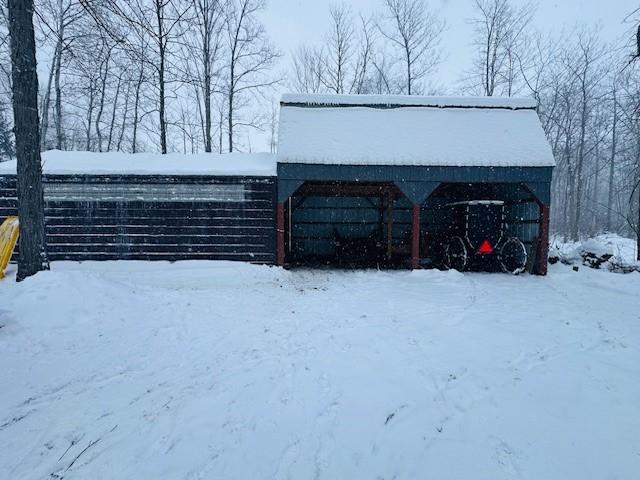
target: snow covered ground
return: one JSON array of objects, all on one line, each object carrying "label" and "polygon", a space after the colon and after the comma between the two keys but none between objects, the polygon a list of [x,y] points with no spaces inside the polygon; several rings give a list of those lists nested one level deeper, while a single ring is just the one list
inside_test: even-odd
[{"label": "snow covered ground", "polygon": [[175,263],[110,262],[106,263],[53,263],[53,269],[17,285],[10,277],[0,284],[0,479],[419,479],[634,479],[640,470],[640,273],[624,275],[556,264],[547,278],[431,271],[375,272],[292,271],[226,262],[189,262]]}]

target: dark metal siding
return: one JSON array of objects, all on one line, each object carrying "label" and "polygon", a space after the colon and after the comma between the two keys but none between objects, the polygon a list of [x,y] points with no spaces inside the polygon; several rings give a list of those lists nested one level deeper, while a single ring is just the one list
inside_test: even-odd
[{"label": "dark metal siding", "polygon": [[279,201],[285,201],[304,181],[325,181],[394,182],[409,198],[421,204],[439,183],[527,183],[543,204],[550,204],[550,184],[554,167],[487,167],[399,166],[373,165],[336,165],[314,164],[278,163],[278,193]]},{"label": "dark metal siding", "polygon": [[[291,238],[293,251],[297,256],[330,257],[335,254],[335,233],[344,238],[364,238],[376,233],[382,238],[387,238],[387,222],[388,212],[381,204],[380,197],[325,197],[309,196],[292,214]],[[411,204],[405,197],[393,199],[393,226],[392,233],[394,246],[408,242],[411,231]]]},{"label": "dark metal siding", "polygon": [[[214,260],[235,260],[271,264],[275,262],[275,210],[276,180],[272,177],[143,176],[85,175],[50,175],[44,177],[46,227],[48,251],[51,260],[108,260],[119,259],[164,260],[205,259]],[[17,214],[16,185],[15,176],[2,176],[0,180],[0,219]],[[67,194],[73,200],[63,200]]]}]

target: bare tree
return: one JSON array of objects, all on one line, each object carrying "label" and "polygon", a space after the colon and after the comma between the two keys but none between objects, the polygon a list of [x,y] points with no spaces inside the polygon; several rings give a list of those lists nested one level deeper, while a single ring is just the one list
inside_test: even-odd
[{"label": "bare tree", "polygon": [[41,129],[41,148],[45,150],[46,146],[49,123],[49,114],[51,99],[51,88],[55,88],[54,120],[56,128],[55,147],[59,150],[63,149],[62,89],[61,80],[63,65],[63,58],[71,53],[72,45],[78,36],[83,35],[82,31],[76,31],[75,27],[82,17],[82,10],[78,0],[44,0],[39,5],[38,17],[41,28],[46,36],[51,36],[54,44],[53,57],[51,63],[47,85],[43,98],[41,116],[42,120]]},{"label": "bare tree", "polygon": [[[636,243],[637,259],[640,260],[640,152],[635,163],[634,181],[632,186],[632,190],[629,199],[630,210],[633,210],[634,197],[637,198],[637,215],[631,213],[628,217],[628,223],[634,231],[636,236]],[[632,18],[635,26],[635,35],[632,42],[632,52],[628,65],[630,65],[640,59],[640,20],[637,19],[640,12],[640,7],[630,13],[625,20],[628,20]]]},{"label": "bare tree", "polygon": [[198,59],[194,81],[197,89],[198,101],[199,109],[201,100],[204,107],[202,114],[202,127],[204,139],[204,147],[206,152],[212,152],[212,132],[213,118],[212,105],[214,93],[218,90],[222,72],[221,58],[222,54],[222,35],[224,26],[226,2],[219,0],[192,0],[195,14],[193,21],[197,27],[192,35],[188,37],[188,51],[192,52],[194,57]]},{"label": "bare tree", "polygon": [[375,25],[372,19],[359,15],[360,27],[353,79],[350,92],[356,94],[363,94],[371,92],[370,80],[375,54],[376,56],[375,45]]},{"label": "bare tree", "polygon": [[243,97],[249,94],[260,95],[263,90],[276,84],[279,81],[269,77],[269,72],[280,55],[267,39],[264,27],[259,21],[257,17],[258,12],[264,8],[265,4],[263,0],[230,0],[225,21],[225,29],[227,45],[227,78],[226,93],[228,146],[229,152],[234,151],[235,139],[234,133],[236,126],[246,126],[254,128],[258,127],[257,116],[243,121],[239,117],[239,112],[245,105]]},{"label": "bare tree", "polygon": [[479,87],[483,95],[490,96],[501,94],[509,96],[513,95],[516,78],[521,69],[522,56],[526,49],[525,39],[526,29],[530,24],[535,11],[535,6],[529,2],[518,8],[512,6],[510,0],[474,0],[474,4],[477,15],[471,22],[475,31],[475,45],[478,49],[478,53],[471,76],[472,87]]},{"label": "bare tree", "polygon": [[322,46],[311,46],[303,45],[292,53],[292,72],[290,84],[293,90],[303,93],[318,93],[327,92],[339,94],[345,93],[356,94],[370,93],[375,75],[374,63],[377,54],[375,46],[376,27],[374,21],[359,14],[357,25],[349,7],[343,4],[330,7],[330,30],[324,37]]},{"label": "bare tree", "polygon": [[612,80],[611,93],[612,114],[611,115],[612,120],[611,137],[611,149],[609,165],[608,186],[607,214],[606,227],[607,231],[611,232],[613,224],[614,200],[615,179],[616,165],[616,159],[618,143],[618,123],[619,119],[618,110],[618,95],[617,86],[618,80],[615,74]]},{"label": "bare tree", "polygon": [[570,80],[577,86],[579,111],[578,123],[579,127],[575,175],[575,194],[572,198],[576,208],[572,208],[573,216],[570,233],[573,240],[578,240],[582,211],[584,180],[583,176],[585,165],[585,160],[587,145],[587,133],[588,123],[591,119],[591,115],[594,111],[594,98],[597,94],[602,81],[607,73],[600,61],[603,57],[606,50],[600,43],[596,33],[583,30],[579,33],[576,47],[577,55],[573,52],[569,52],[565,59],[565,64],[570,74]]},{"label": "bare tree", "polygon": [[108,37],[103,37],[101,40],[101,54],[99,55],[100,61],[98,68],[98,85],[99,96],[95,121],[95,127],[97,150],[101,153],[103,150],[103,133],[101,127],[102,117],[104,112],[108,86],[108,81],[111,73],[112,55],[114,45],[110,43]]},{"label": "bare tree", "polygon": [[292,53],[292,73],[290,81],[290,88],[299,93],[320,93],[325,90],[324,83],[325,72],[324,74],[325,61],[323,49],[316,47],[302,45]]},{"label": "bare tree", "polygon": [[[118,104],[123,81],[124,72],[120,71],[117,76],[116,91],[113,100],[113,107],[111,113],[111,118],[109,124],[109,131],[108,135],[106,151],[110,151],[113,143],[115,130],[116,126],[116,116],[118,112]],[[126,112],[123,116],[123,118],[126,118]]]},{"label": "bare tree", "polygon": [[[90,10],[97,18],[100,25],[108,31],[110,35],[116,36],[119,42],[128,43],[132,46],[140,42],[152,45],[154,49],[155,58],[143,58],[139,59],[151,67],[156,75],[156,82],[158,103],[157,107],[159,126],[160,149],[162,154],[166,154],[168,150],[167,141],[167,109],[166,104],[169,67],[170,48],[182,35],[181,28],[183,20],[190,10],[192,4],[182,0],[105,0],[103,10],[107,12],[124,22],[134,33],[142,38],[137,42],[130,42],[109,26],[109,22],[104,18],[97,15],[96,8],[89,5]],[[86,4],[91,0],[84,0]]]},{"label": "bare tree", "polygon": [[424,0],[384,0],[386,8],[386,21],[379,25],[380,32],[400,51],[404,66],[405,86],[403,90],[408,95],[419,93],[423,79],[432,72],[442,59],[440,44],[441,38],[445,25],[434,13],[429,10]]},{"label": "bare tree", "polygon": [[142,89],[147,80],[147,57],[149,48],[148,40],[141,26],[138,40],[130,49],[133,53],[134,58],[138,58],[137,65],[137,73],[135,77],[133,116],[132,125],[131,152],[138,153],[138,133],[141,117],[141,109]]},{"label": "bare tree", "polygon": [[20,222],[20,253],[18,267],[17,280],[20,281],[48,267],[46,248],[41,158],[39,149],[38,86],[35,39],[33,23],[33,15],[34,11],[33,0],[9,0],[8,5],[11,58],[13,82],[13,106],[15,126],[17,165],[17,181],[18,211]]},{"label": "bare tree", "polygon": [[269,121],[270,145],[270,153],[276,153],[279,117],[278,112],[278,106],[276,102],[272,103],[271,113]]},{"label": "bare tree", "polygon": [[341,4],[330,7],[331,25],[330,33],[326,37],[326,44],[327,46],[324,57],[324,73],[323,77],[325,86],[332,92],[337,94],[341,94],[345,93],[345,86],[347,83],[347,78],[351,73],[349,67],[354,51],[354,36],[352,12],[346,4]]},{"label": "bare tree", "polygon": [[606,230],[626,235],[633,234],[638,223],[630,220],[638,217],[638,190],[633,191],[640,171],[640,123],[637,118],[640,107],[640,84],[633,66],[628,66],[626,52],[616,56],[611,55],[612,49],[600,40],[597,29],[583,27],[546,42],[534,42],[528,67],[521,72],[522,78],[540,104],[538,112],[557,162],[552,185],[553,204],[552,217],[552,229],[567,239],[600,233]]}]

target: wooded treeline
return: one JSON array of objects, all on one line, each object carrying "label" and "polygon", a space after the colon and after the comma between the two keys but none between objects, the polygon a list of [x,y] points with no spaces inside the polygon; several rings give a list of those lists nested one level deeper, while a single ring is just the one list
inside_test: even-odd
[{"label": "wooded treeline", "polygon": [[[149,150],[162,152],[231,151],[239,145],[248,149],[247,131],[253,128],[266,129],[271,117],[256,110],[253,105],[266,103],[263,98],[277,81],[273,68],[280,54],[271,44],[257,15],[266,5],[262,0],[37,0],[35,17],[39,63],[47,68],[40,68],[40,106],[42,149],[140,152]],[[10,92],[9,63],[3,60],[2,78],[0,84],[2,99],[6,99]],[[2,39],[6,38],[6,8],[3,8]],[[6,50],[2,41],[0,55],[6,60]],[[0,117],[0,138],[3,125]]]},{"label": "wooded treeline", "polygon": [[[469,68],[456,85],[438,85],[438,71],[448,52],[442,36],[447,24],[424,0],[379,0],[377,12],[367,14],[353,11],[346,3],[333,5],[326,15],[326,34],[313,43],[291,47],[289,60],[279,62],[281,54],[270,42],[259,15],[267,7],[263,0],[36,0],[36,30],[40,68],[41,149],[139,152],[143,151],[180,152],[251,150],[252,130],[261,129],[275,147],[277,112],[274,103],[279,91],[367,94],[456,94],[534,96],[540,103],[539,112],[557,161],[553,187],[552,225],[555,232],[574,239],[604,231],[637,234],[640,172],[640,70],[632,58],[637,51],[633,31],[636,13],[629,12],[629,43],[607,44],[601,39],[597,26],[583,25],[566,32],[538,32],[531,22],[536,13],[533,4],[518,6],[508,0],[470,0],[475,57],[468,59]],[[10,80],[5,4],[0,22],[0,157],[12,158]],[[285,76],[279,72],[283,64],[288,69]]]}]

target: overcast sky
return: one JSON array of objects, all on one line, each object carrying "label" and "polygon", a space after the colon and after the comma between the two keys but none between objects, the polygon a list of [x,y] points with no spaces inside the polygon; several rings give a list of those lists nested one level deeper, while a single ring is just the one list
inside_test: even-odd
[{"label": "overcast sky", "polygon": [[[619,49],[633,33],[633,25],[629,19],[625,20],[632,11],[640,6],[640,0],[538,0],[538,8],[533,23],[534,28],[544,33],[570,30],[581,24],[600,24],[602,38]],[[279,65],[284,74],[289,68],[291,51],[301,44],[320,42],[329,24],[329,6],[338,2],[334,0],[268,0],[267,8],[263,15],[263,20],[270,38],[284,55]],[[472,34],[469,20],[474,14],[472,6],[473,0],[430,0],[429,4],[447,24],[442,43],[446,60],[438,67],[435,82],[448,90],[456,90],[456,84],[469,68],[474,52],[471,46]],[[374,14],[381,11],[382,0],[352,0],[347,2],[355,13]],[[267,144],[264,139],[253,138],[253,149],[265,149]],[[276,93],[276,98],[287,88],[283,86]],[[522,0],[513,0],[514,5],[523,4]]]},{"label": "overcast sky", "polygon": [[[534,21],[535,28],[542,31],[558,31],[571,28],[580,23],[600,23],[602,30],[602,37],[607,41],[620,43],[625,35],[629,35],[633,25],[623,20],[640,4],[639,0],[538,0],[539,5]],[[320,41],[329,24],[329,6],[337,2],[330,0],[268,0],[267,9],[263,16],[269,36],[285,55],[281,67],[286,68],[289,64],[289,53],[302,43],[310,43]],[[473,51],[470,46],[471,40],[471,28],[468,21],[473,15],[472,0],[432,0],[428,3],[446,22],[448,27],[444,35],[442,44],[447,57],[439,69],[438,78],[439,82],[446,83],[458,80],[469,66]],[[382,0],[352,0],[347,2],[356,14],[360,11],[367,14],[381,11]],[[515,0],[513,4],[519,4],[523,2]]]}]

